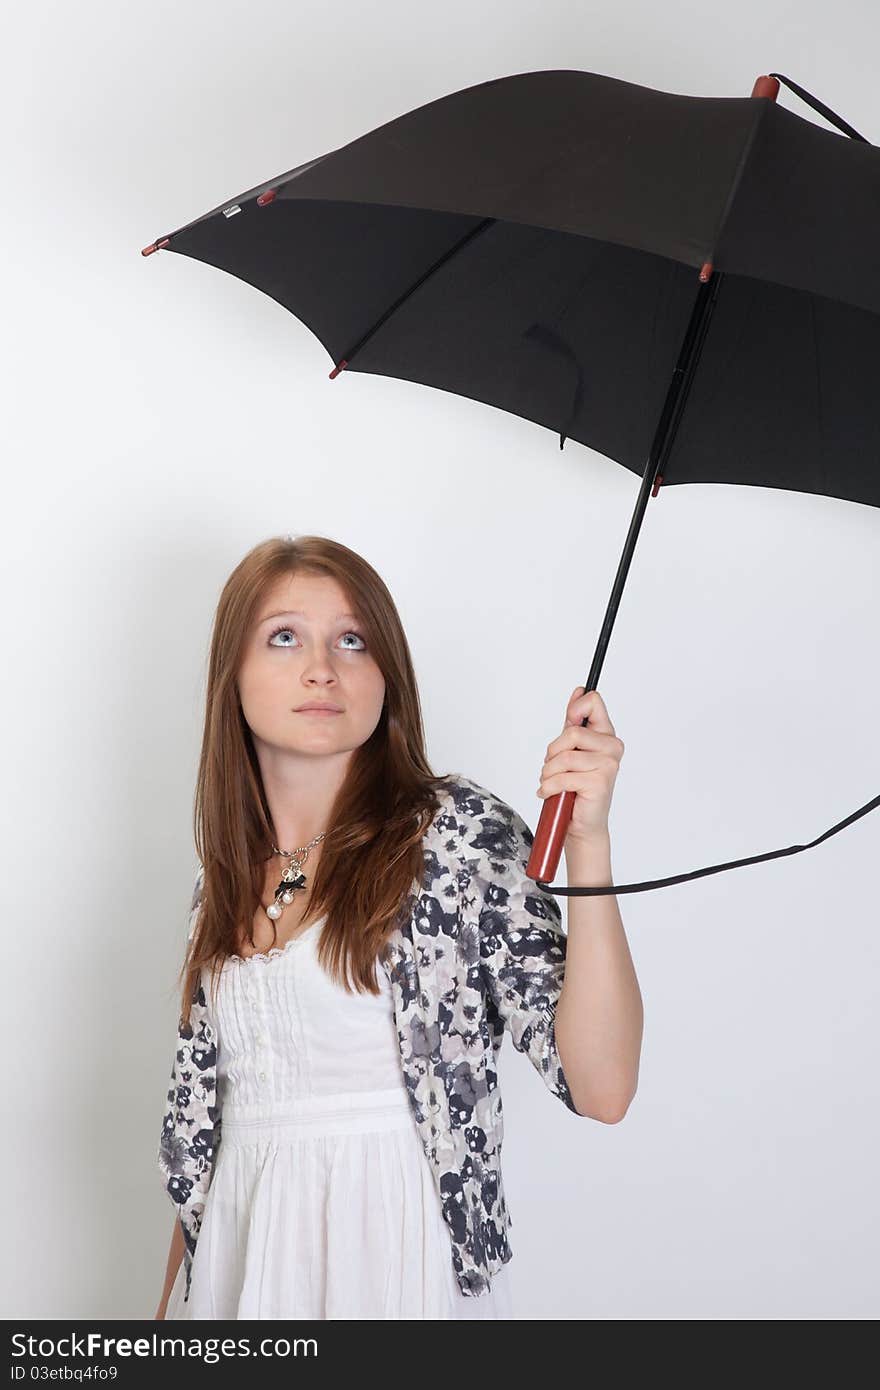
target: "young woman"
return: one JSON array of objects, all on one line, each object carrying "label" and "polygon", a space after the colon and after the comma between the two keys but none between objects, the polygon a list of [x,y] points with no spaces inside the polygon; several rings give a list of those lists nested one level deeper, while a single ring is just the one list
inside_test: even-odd
[{"label": "young woman", "polygon": [[[511,1318],[509,1217],[501,1177],[502,1107],[495,1064],[505,1029],[567,1110],[611,1123],[622,1117],[636,1088],[642,1003],[613,895],[570,900],[588,930],[568,948],[557,899],[524,874],[533,836],[521,816],[494,794],[463,775],[434,776],[427,762],[418,692],[410,652],[394,602],[380,577],[360,556],[328,538],[310,536],[267,540],[245,555],[224,586],[214,623],[195,810],[196,876],[177,1043],[159,1150],[159,1168],[177,1214],[157,1319]],[[547,749],[539,796],[573,788],[578,795],[565,847],[570,882],[611,883],[607,810],[622,750],[597,693],[577,689],[568,705],[566,729]]]}]

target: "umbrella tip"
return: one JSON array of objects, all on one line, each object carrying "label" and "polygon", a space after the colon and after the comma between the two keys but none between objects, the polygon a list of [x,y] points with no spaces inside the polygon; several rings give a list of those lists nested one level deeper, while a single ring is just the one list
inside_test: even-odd
[{"label": "umbrella tip", "polygon": [[141,253],[143,257],[155,253],[158,249],[162,249],[168,245],[170,241],[170,237],[167,237],[142,249]]},{"label": "umbrella tip", "polygon": [[329,379],[333,379],[348,365],[347,360],[343,358],[334,368],[329,374]]}]

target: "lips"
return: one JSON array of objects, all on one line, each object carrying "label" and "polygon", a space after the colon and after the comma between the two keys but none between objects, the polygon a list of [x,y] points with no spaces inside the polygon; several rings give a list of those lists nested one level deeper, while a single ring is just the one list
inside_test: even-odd
[{"label": "lips", "polygon": [[295,712],[303,714],[313,714],[326,717],[327,716],[341,713],[343,711],[331,706],[307,706],[298,708]]}]

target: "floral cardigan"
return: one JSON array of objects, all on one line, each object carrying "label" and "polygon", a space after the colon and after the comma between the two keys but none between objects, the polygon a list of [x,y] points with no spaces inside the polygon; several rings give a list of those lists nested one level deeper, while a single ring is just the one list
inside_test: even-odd
[{"label": "floral cardigan", "polygon": [[[527,1055],[552,1093],[577,1115],[557,1050],[554,1020],[564,974],[566,945],[557,898],[525,876],[533,835],[522,818],[499,797],[459,774],[446,780],[440,807],[424,834],[425,870],[420,889],[416,879],[382,964],[390,980],[403,1074],[416,1125],[437,1186],[443,1216],[450,1230],[453,1267],[462,1295],[477,1296],[489,1292],[492,1275],[513,1256],[507,1233],[511,1224],[500,1173],[504,1120],[496,1064],[506,1026],[516,1049]],[[222,1130],[222,1117],[216,1102],[217,1036],[200,979],[188,1026],[179,1029],[158,1156],[163,1184],[175,1206],[183,1231],[187,1300],[195,1250]],[[200,866],[191,904],[189,936],[193,933],[203,890]]]}]

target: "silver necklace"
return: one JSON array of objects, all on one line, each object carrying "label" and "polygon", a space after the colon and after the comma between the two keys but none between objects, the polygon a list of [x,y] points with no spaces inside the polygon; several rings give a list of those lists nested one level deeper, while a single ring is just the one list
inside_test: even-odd
[{"label": "silver necklace", "polygon": [[268,917],[274,921],[281,917],[285,906],[292,902],[296,890],[305,888],[307,880],[302,871],[302,866],[305,862],[311,849],[323,839],[326,832],[322,832],[307,845],[292,851],[284,851],[273,844],[272,848],[275,854],[288,859],[288,865],[284,870],[280,881],[274,892],[274,900],[266,909]]}]

